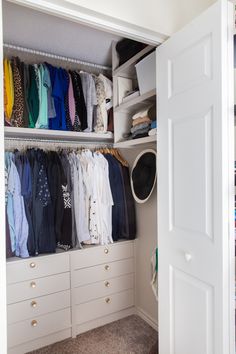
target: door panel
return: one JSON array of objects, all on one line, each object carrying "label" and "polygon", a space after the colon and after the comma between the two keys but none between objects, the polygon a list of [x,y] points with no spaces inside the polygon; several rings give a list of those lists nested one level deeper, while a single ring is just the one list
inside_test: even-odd
[{"label": "door panel", "polygon": [[231,231],[229,221],[233,216],[233,204],[228,203],[231,197],[229,190],[229,177],[233,170],[233,165],[229,157],[229,148],[232,138],[228,131],[233,128],[232,112],[229,107],[230,82],[229,78],[228,57],[233,54],[228,32],[228,19],[233,10],[233,6],[225,0],[221,0],[216,3],[190,24],[174,35],[157,49],[158,137],[158,236],[159,258],[159,354],[226,354],[233,353],[233,348],[229,333],[233,329],[232,317],[230,322],[230,286],[230,263],[235,262],[229,251],[229,238]]}]

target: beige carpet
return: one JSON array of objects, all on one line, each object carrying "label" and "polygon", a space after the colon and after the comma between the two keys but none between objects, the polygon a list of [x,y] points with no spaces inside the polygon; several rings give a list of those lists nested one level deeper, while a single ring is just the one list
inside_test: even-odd
[{"label": "beige carpet", "polygon": [[74,339],[68,339],[32,352],[30,354],[107,354],[149,354],[157,341],[157,332],[138,316],[133,315],[118,321],[114,322],[79,335]]}]

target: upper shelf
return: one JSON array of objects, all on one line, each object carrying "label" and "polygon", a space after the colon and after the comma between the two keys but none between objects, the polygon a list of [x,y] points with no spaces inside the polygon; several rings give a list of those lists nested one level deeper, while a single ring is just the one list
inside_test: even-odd
[{"label": "upper shelf", "polygon": [[123,64],[117,68],[113,71],[113,77],[116,76],[122,77],[131,78],[135,77],[136,75],[135,65],[137,61],[145,55],[149,53],[150,51],[154,49],[154,47],[149,45],[142,50],[127,61]]},{"label": "upper shelf", "polygon": [[124,111],[128,111],[131,113],[147,107],[151,104],[155,102],[156,98],[156,89],[154,89],[144,94],[129,100],[125,102],[114,108],[114,111],[117,112]]},{"label": "upper shelf", "polygon": [[66,141],[70,141],[87,142],[113,142],[113,135],[111,132],[103,133],[98,133],[90,132],[92,133],[80,132],[64,131],[56,130],[58,131],[53,130],[30,128],[9,127],[5,127],[4,131],[5,133],[5,137],[13,138],[36,139],[34,138],[41,139],[45,139],[56,140],[61,139]]},{"label": "upper shelf", "polygon": [[155,134],[154,136],[150,136],[137,139],[132,139],[115,143],[114,142],[114,147],[117,148],[127,148],[135,146],[140,146],[145,144],[154,143],[156,142],[157,138],[157,137]]}]

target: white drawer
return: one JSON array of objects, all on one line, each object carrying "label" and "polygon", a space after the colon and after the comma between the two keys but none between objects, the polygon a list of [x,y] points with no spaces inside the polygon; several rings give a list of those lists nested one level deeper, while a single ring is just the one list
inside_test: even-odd
[{"label": "white drawer", "polygon": [[82,304],[76,306],[76,324],[81,324],[112,313],[117,312],[130,307],[134,305],[134,290],[128,290],[123,292],[112,295]]},{"label": "white drawer", "polygon": [[134,253],[134,246],[133,242],[125,242],[113,244],[106,246],[99,246],[91,248],[87,248],[71,252],[71,261],[72,269],[78,269],[105,263],[133,257]]},{"label": "white drawer", "polygon": [[110,279],[106,279],[105,281],[98,282],[91,284],[79,287],[74,290],[75,292],[75,302],[76,304],[80,304],[86,302],[106,296],[134,288],[134,274],[130,274]]},{"label": "white drawer", "polygon": [[70,309],[68,308],[45,315],[37,317],[37,316],[25,321],[19,322],[8,326],[8,347],[12,347],[35,339],[41,337],[51,334],[70,327],[71,325],[71,320]]},{"label": "white drawer", "polygon": [[10,304],[37,297],[50,294],[61,291],[65,290],[70,289],[70,272],[54,275],[48,277],[30,280],[23,282],[19,283],[11,284],[7,286],[7,303]]},{"label": "white drawer", "polygon": [[113,262],[87,268],[81,269],[74,271],[73,276],[73,286],[76,287],[96,282],[108,279],[109,278],[117,277],[125,274],[134,273],[134,258],[122,260],[121,261]]},{"label": "white drawer", "polygon": [[58,254],[56,255],[44,256],[32,258],[25,260],[19,260],[12,262],[7,262],[7,283],[9,284],[23,281],[31,279],[38,278],[50,275],[55,274],[66,272],[70,270],[69,259],[69,254]]},{"label": "white drawer", "polygon": [[25,301],[13,304],[7,306],[7,311],[8,325],[14,323],[45,314],[56,311],[66,308],[70,307],[70,290],[64,291],[49,295],[40,297]]}]

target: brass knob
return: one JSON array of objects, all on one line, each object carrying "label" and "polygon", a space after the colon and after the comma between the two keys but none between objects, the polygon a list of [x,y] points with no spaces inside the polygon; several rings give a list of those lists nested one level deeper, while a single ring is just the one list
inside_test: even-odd
[{"label": "brass knob", "polygon": [[106,287],[109,287],[110,285],[109,281],[106,281],[105,284]]},{"label": "brass knob", "polygon": [[109,270],[110,266],[109,268],[109,265],[105,265],[105,270]]},{"label": "brass knob", "polygon": [[32,307],[35,308],[37,307],[37,302],[36,301],[32,301],[31,304]]},{"label": "brass knob", "polygon": [[105,248],[104,251],[105,254],[108,254],[109,253],[109,249],[107,248]]},{"label": "brass knob", "polygon": [[34,281],[30,283],[31,288],[35,288],[36,287],[36,283]]},{"label": "brass knob", "polygon": [[111,299],[110,298],[106,298],[105,301],[108,305],[111,301]]},{"label": "brass knob", "polygon": [[31,261],[30,266],[31,268],[35,268],[36,267],[36,263],[32,262]]},{"label": "brass knob", "polygon": [[32,326],[35,327],[37,326],[38,322],[36,320],[32,320],[31,323]]}]

